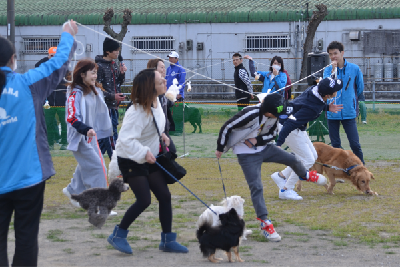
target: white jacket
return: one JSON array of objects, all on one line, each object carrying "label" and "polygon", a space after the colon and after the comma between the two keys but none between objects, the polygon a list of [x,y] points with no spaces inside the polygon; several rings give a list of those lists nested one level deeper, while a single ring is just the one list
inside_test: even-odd
[{"label": "white jacket", "polygon": [[[155,156],[157,156],[159,152],[159,137],[153,121],[153,116],[147,114],[141,105],[133,104],[126,112],[123,121],[121,129],[119,133],[118,141],[116,146],[117,154],[120,157],[130,159],[140,164],[146,163],[145,157],[148,150]],[[164,131],[165,125],[165,116],[158,98],[157,99],[157,108],[152,108],[153,113],[157,123],[161,135]]]}]

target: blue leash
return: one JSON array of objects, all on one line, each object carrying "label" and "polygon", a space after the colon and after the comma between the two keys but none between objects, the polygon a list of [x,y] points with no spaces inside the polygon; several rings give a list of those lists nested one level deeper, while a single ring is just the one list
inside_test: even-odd
[{"label": "blue leash", "polygon": [[218,158],[219,172],[220,170],[221,179],[223,186],[224,193],[225,195],[225,199],[227,199],[227,197],[224,183],[222,175],[221,167],[219,162],[219,158]]},{"label": "blue leash", "polygon": [[163,170],[174,179],[180,184],[195,197],[201,202],[211,211],[216,215],[218,216],[218,214],[214,211],[204,202],[198,197],[182,183],[169,172],[160,164],[156,161],[155,163]]}]

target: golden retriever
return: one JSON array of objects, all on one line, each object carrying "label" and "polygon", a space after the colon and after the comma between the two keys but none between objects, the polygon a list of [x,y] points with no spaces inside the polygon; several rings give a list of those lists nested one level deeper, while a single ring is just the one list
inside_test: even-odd
[{"label": "golden retriever", "polygon": [[[374,177],[372,173],[366,168],[358,157],[350,150],[345,150],[338,148],[334,148],[324,143],[318,142],[313,143],[318,155],[316,162],[333,166],[343,169],[346,169],[355,166],[357,166],[348,171],[349,175],[344,171],[326,167],[316,163],[309,170],[315,170],[319,173],[323,174],[325,172],[329,179],[329,184],[325,186],[328,194],[333,194],[333,189],[336,183],[336,178],[343,178],[349,180],[362,192],[369,195],[379,195],[370,189],[369,183]],[[297,189],[301,191],[301,183],[298,183]]]}]

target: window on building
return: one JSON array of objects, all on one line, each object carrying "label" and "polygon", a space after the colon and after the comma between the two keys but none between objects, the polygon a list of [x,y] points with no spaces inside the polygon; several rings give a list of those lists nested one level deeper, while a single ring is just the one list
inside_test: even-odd
[{"label": "window on building", "polygon": [[175,38],[174,40],[172,36],[158,36],[154,37],[132,37],[132,41],[133,45],[136,49],[138,49],[150,52],[169,52],[174,49],[174,44]]},{"label": "window on building", "polygon": [[251,51],[255,52],[260,51],[282,51],[289,50],[290,48],[289,43],[290,39],[289,35],[285,34],[286,35],[250,35],[246,36],[245,41],[245,51]]},{"label": "window on building", "polygon": [[23,38],[23,48],[21,52],[25,54],[48,54],[48,49],[51,47],[57,47],[59,43],[60,39],[61,38]]}]

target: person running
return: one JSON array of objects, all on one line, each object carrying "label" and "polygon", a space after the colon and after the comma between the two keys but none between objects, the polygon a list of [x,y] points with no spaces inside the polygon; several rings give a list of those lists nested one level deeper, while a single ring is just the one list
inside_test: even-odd
[{"label": "person running", "polygon": [[37,266],[39,249],[38,240],[39,225],[43,206],[45,185],[45,181],[52,177],[55,173],[47,141],[45,119],[43,113],[43,103],[60,82],[68,70],[68,66],[76,48],[74,37],[78,33],[78,28],[75,22],[71,20],[63,25],[63,31],[57,51],[53,58],[42,64],[38,68],[32,69],[23,74],[15,73],[16,65],[16,54],[14,46],[6,39],[0,36],[0,134],[1,138],[0,153],[1,170],[0,175],[0,266],[9,266],[7,248],[10,223],[14,212],[15,250],[11,266]]},{"label": "person running", "polygon": [[238,159],[251,193],[251,197],[256,214],[261,223],[261,228],[265,237],[271,241],[280,241],[281,237],[275,230],[271,222],[267,217],[268,213],[263,194],[263,190],[264,186],[261,179],[261,166],[263,162],[271,162],[283,164],[291,167],[295,172],[299,176],[306,180],[313,178],[301,162],[293,155],[276,146],[273,142],[277,133],[277,118],[286,110],[283,95],[274,93],[268,95],[264,98],[262,103],[252,106],[246,107],[226,122],[221,128],[217,142],[217,148],[215,152],[217,159],[221,158],[222,154],[232,148]]},{"label": "person running", "polygon": [[[75,207],[80,207],[79,203],[71,198],[71,194],[79,194],[88,189],[93,188],[107,188],[107,184],[106,175],[107,171],[101,151],[98,145],[98,140],[112,134],[112,126],[107,107],[103,97],[103,92],[100,84],[96,81],[98,66],[92,59],[83,59],[78,62],[73,72],[73,79],[68,88],[67,94],[68,96],[66,103],[67,111],[66,117],[67,125],[68,150],[72,151],[75,158],[78,163],[70,183],[62,191],[70,200]],[[113,211],[109,215],[117,215]]]},{"label": "person running", "polygon": [[125,114],[120,132],[119,139],[116,148],[118,164],[123,177],[124,182],[128,183],[134,194],[136,199],[135,203],[129,207],[121,221],[120,224],[116,225],[112,234],[108,237],[107,241],[116,249],[124,253],[133,254],[132,249],[127,240],[127,236],[129,232],[128,228],[136,219],[151,203],[151,192],[153,192],[159,203],[159,217],[162,229],[159,250],[166,252],[188,253],[188,249],[176,241],[177,234],[172,231],[172,212],[171,195],[162,170],[155,164],[160,147],[160,140],[155,124],[157,124],[160,133],[162,133],[162,140],[168,147],[170,144],[170,139],[164,134],[165,120],[165,116],[158,97],[166,92],[166,82],[159,72],[153,69],[145,69],[138,73],[134,79],[131,94],[132,105],[128,109]]},{"label": "person running", "polygon": [[[303,164],[306,169],[312,168],[318,156],[316,151],[306,131],[307,127],[307,123],[319,117],[322,111],[339,112],[343,107],[343,105],[336,105],[332,102],[327,106],[326,101],[336,96],[337,92],[342,88],[343,84],[341,80],[336,80],[329,78],[324,78],[317,86],[312,86],[307,89],[287,106],[285,119],[279,120],[283,125],[276,143],[277,146],[281,146],[284,142],[288,145],[290,149]],[[279,199],[300,200],[304,199],[293,190],[300,177],[288,166],[283,171],[272,174],[271,177],[275,182],[279,189]],[[321,175],[319,176],[314,176],[318,179],[309,179],[308,181],[323,185],[327,184],[326,178]]]}]

